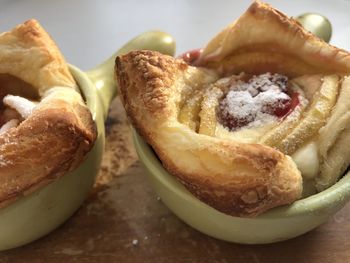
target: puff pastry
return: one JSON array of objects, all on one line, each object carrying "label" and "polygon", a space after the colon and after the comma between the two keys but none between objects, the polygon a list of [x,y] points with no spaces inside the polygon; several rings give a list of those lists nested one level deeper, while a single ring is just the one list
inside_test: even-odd
[{"label": "puff pastry", "polygon": [[36,20],[29,20],[10,31],[0,34],[0,122],[1,126],[0,135],[0,207],[4,207],[22,196],[30,193],[76,168],[82,161],[87,152],[91,149],[96,138],[96,127],[90,112],[84,103],[77,86],[62,55],[53,41]]},{"label": "puff pastry", "polygon": [[198,59],[191,66],[181,58],[177,59],[150,51],[136,51],[116,58],[116,76],[120,89],[121,98],[127,113],[136,129],[153,148],[167,170],[181,181],[187,189],[201,200],[220,211],[235,216],[252,217],[277,206],[289,204],[303,196],[311,194],[330,186],[344,173],[350,162],[350,134],[349,105],[346,101],[349,95],[350,56],[348,52],[329,45],[306,31],[294,20],[266,4],[256,0],[240,18],[222,31],[206,46]]}]

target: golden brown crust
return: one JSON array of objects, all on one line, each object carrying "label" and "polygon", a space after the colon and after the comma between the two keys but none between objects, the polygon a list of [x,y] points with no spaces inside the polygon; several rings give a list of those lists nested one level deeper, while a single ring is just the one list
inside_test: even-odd
[{"label": "golden brown crust", "polygon": [[[9,32],[0,35],[0,75],[3,74],[4,79],[11,77],[11,82],[4,82],[5,87],[17,79],[20,84],[16,89],[35,89],[40,97],[40,102],[34,109],[31,115],[18,126],[0,135],[0,208],[6,206],[20,197],[28,194],[55,180],[78,166],[83,160],[86,154],[92,147],[97,135],[96,127],[90,112],[84,103],[81,96],[76,90],[77,86],[59,50],[51,39],[35,20],[30,20]],[[11,91],[11,87],[5,90]],[[27,94],[24,90],[21,94]]]},{"label": "golden brown crust", "polygon": [[[7,32],[0,34],[0,73],[12,75],[33,86],[39,91],[39,95],[43,95],[48,88],[59,85],[62,86],[76,87],[75,81],[70,73],[66,63],[58,48],[51,38],[35,19],[31,19]],[[36,74],[33,74],[32,68],[37,69]]]},{"label": "golden brown crust", "polygon": [[[305,74],[316,74],[321,73],[325,74],[344,73],[348,73],[350,65],[350,54],[346,51],[327,44],[323,41],[304,29],[298,22],[267,4],[263,3],[259,1],[255,1],[241,17],[218,34],[204,49],[199,63],[203,66],[216,68],[221,67],[222,71],[233,73],[247,72],[257,74],[268,71],[273,72],[282,73],[292,77]],[[259,55],[268,54],[263,61],[259,62]],[[249,55],[250,51],[255,53]],[[283,63],[279,63],[282,59]]]},{"label": "golden brown crust", "polygon": [[167,169],[174,175],[194,194],[200,199],[219,210],[232,215],[243,216],[254,216],[276,206],[290,203],[300,197],[302,187],[300,174],[292,160],[281,153],[269,147],[256,144],[244,144],[198,134],[177,121],[179,95],[184,86],[183,81],[190,85],[191,80],[200,70],[190,67],[180,60],[151,51],[134,51],[122,57],[118,57],[116,61],[116,73],[124,106],[133,124],[141,135],[151,144]]}]

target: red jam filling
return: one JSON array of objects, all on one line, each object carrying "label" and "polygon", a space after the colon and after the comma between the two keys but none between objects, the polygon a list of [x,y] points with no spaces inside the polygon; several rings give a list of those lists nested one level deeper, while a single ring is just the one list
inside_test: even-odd
[{"label": "red jam filling", "polygon": [[233,131],[246,126],[249,127],[258,127],[262,125],[276,120],[276,116],[279,119],[283,119],[289,115],[299,104],[299,94],[293,91],[289,92],[287,88],[288,84],[288,77],[278,74],[265,73],[260,75],[251,77],[247,82],[240,81],[231,82],[228,79],[227,83],[231,83],[228,87],[228,92],[224,98],[220,101],[217,113],[219,121],[230,130]]},{"label": "red jam filling", "polygon": [[300,103],[299,98],[299,93],[295,92],[293,92],[289,95],[291,99],[291,100],[285,102],[285,105],[282,107],[278,107],[274,109],[273,114],[277,117],[282,119],[288,116],[299,104]]},{"label": "red jam filling", "polygon": [[185,62],[191,65],[194,65],[196,61],[200,56],[203,50],[204,49],[195,49],[190,51],[189,51],[179,56],[185,61]]}]

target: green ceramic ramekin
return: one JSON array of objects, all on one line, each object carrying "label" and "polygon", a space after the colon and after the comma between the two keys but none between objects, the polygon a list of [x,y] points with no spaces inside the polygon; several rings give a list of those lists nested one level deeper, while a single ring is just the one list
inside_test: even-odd
[{"label": "green ceramic ramekin", "polygon": [[92,186],[99,170],[104,149],[105,139],[104,121],[107,115],[109,105],[116,92],[116,88],[113,75],[114,69],[114,61],[116,56],[137,49],[145,49],[156,50],[166,54],[173,55],[175,50],[175,44],[172,38],[168,35],[164,33],[156,31],[152,31],[143,34],[135,38],[128,43],[109,59],[91,71],[83,72],[74,66],[70,66],[70,70],[79,86],[82,93],[97,125],[98,132],[98,136],[94,146],[87,156],[87,158],[75,171],[68,173],[52,183],[0,210],[0,250],[5,250],[23,245],[40,238],[59,226],[73,214],[83,202]]},{"label": "green ceramic ramekin", "polygon": [[159,196],[172,212],[189,225],[203,233],[216,238],[227,241],[246,244],[256,244],[271,243],[289,239],[298,236],[311,230],[325,222],[348,202],[350,198],[350,175],[348,173],[338,182],[327,190],[295,202],[291,205],[275,208],[255,218],[243,218],[235,217],[224,214],[205,204],[196,198],[180,183],[164,169],[161,163],[150,146],[146,144],[142,138],[133,130],[133,137],[136,149],[140,159],[144,166],[150,181]]}]

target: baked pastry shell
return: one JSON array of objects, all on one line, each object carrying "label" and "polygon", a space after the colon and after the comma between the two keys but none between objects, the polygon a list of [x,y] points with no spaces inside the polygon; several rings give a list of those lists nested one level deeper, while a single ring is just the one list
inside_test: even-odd
[{"label": "baked pastry shell", "polygon": [[[201,200],[221,211],[236,216],[253,216],[263,212],[272,207],[290,203],[302,197],[295,195],[287,201],[275,203],[267,208],[263,206],[251,209],[255,205],[254,200],[262,201],[265,197],[261,189],[256,190],[258,198],[246,199],[245,193],[253,193],[245,190],[250,188],[244,185],[237,190],[232,185],[238,186],[240,182],[230,183],[235,174],[242,174],[239,165],[225,169],[232,160],[224,157],[235,154],[237,148],[232,148],[231,155],[212,154],[212,144],[207,143],[208,137],[202,136],[197,136],[196,132],[191,132],[179,123],[178,116],[179,110],[182,106],[181,102],[186,101],[187,86],[201,86],[201,77],[188,84],[187,80],[193,80],[196,68],[188,66],[182,62],[153,53],[145,51],[131,53],[117,59],[116,64],[116,72],[121,91],[123,103],[132,123],[136,129],[154,149],[166,168],[175,176],[195,195]],[[258,74],[268,66],[273,72],[284,73],[288,67],[287,76],[296,76],[305,74],[326,73],[332,70],[347,73],[349,53],[326,44],[302,29],[300,25],[283,14],[259,2],[255,2],[245,14],[216,37],[207,45],[197,63],[201,66],[216,69],[222,75],[236,73],[249,69],[249,62],[255,62],[251,74]],[[254,59],[247,61],[240,56],[256,48],[260,53],[260,48],[264,45],[271,53],[277,47],[286,47],[279,36],[276,40],[275,31],[269,28],[276,28],[283,41],[294,40],[294,46],[302,46],[303,55],[302,62],[294,58],[295,51],[288,51],[282,48],[281,56],[292,57],[288,63],[276,63],[277,57],[272,62],[268,59],[260,61],[259,54],[251,53],[258,58],[256,63]],[[305,66],[301,71],[299,67],[293,66],[295,61],[301,65],[318,65],[321,60],[323,64],[319,72],[315,72],[314,66]],[[245,159],[252,160],[256,155],[256,145],[250,149],[247,145],[242,145],[252,156]],[[215,146],[221,147],[221,153],[225,152],[226,146],[218,139]],[[334,61],[338,68],[327,68],[327,61]],[[287,185],[296,182],[296,175],[291,181],[288,177]],[[233,64],[237,56],[242,64]],[[266,148],[261,147],[258,156],[265,152]],[[265,24],[261,29],[257,29],[260,22]],[[247,178],[251,178],[256,174],[252,171]],[[232,49],[232,45],[238,49],[237,54]],[[185,139],[177,135],[181,133],[186,135]],[[221,176],[220,172],[226,175],[224,182]],[[264,177],[259,175],[253,178],[260,179]],[[196,158],[203,153],[204,158]],[[294,171],[285,174],[298,174]],[[265,48],[262,53],[266,59]],[[256,29],[250,31],[244,28]],[[206,57],[205,50],[209,50]],[[249,167],[256,167],[255,163]],[[265,183],[269,187],[272,183]],[[236,196],[242,196],[239,200]],[[252,179],[251,182],[258,182]],[[280,187],[270,187],[275,189]],[[284,196],[280,194],[275,196]]]},{"label": "baked pastry shell", "polygon": [[104,122],[107,115],[110,102],[116,94],[115,82],[113,72],[114,62],[116,56],[130,51],[136,49],[147,49],[159,51],[169,55],[173,55],[175,51],[175,43],[170,35],[159,31],[150,31],[139,35],[127,43],[108,59],[88,72],[83,72],[73,65],[69,65],[70,72],[73,76],[83,96],[95,122],[97,127],[97,137],[93,147],[87,154],[85,160],[77,169],[62,176],[53,182],[45,186],[26,196],[20,198],[11,204],[5,207],[0,209],[0,251],[17,247],[31,242],[47,234],[56,228],[64,222],[78,209],[85,199],[94,182],[100,168],[105,144],[105,131]]},{"label": "baked pastry shell", "polygon": [[104,120],[101,103],[96,89],[89,78],[81,71],[74,66],[70,66],[70,70],[82,92],[86,100],[86,103],[92,114],[94,120],[97,126],[98,135],[93,147],[82,164],[75,170],[67,173],[51,183],[26,196],[20,198],[13,203],[0,210],[0,250],[4,250],[20,246],[42,237],[60,225],[76,211],[83,202],[92,186],[100,167],[105,141]]},{"label": "baked pastry shell", "polygon": [[290,205],[274,208],[254,218],[244,218],[227,215],[218,211],[202,202],[191,194],[185,187],[170,174],[165,169],[150,146],[142,139],[134,129],[132,129],[133,137],[136,150],[145,170],[150,182],[160,198],[173,213],[186,223],[199,231],[212,237],[231,242],[246,244],[263,244],[277,242],[290,239],[303,234],[315,228],[325,222],[345,205],[350,199],[350,172],[331,187],[319,193],[297,201]]}]

